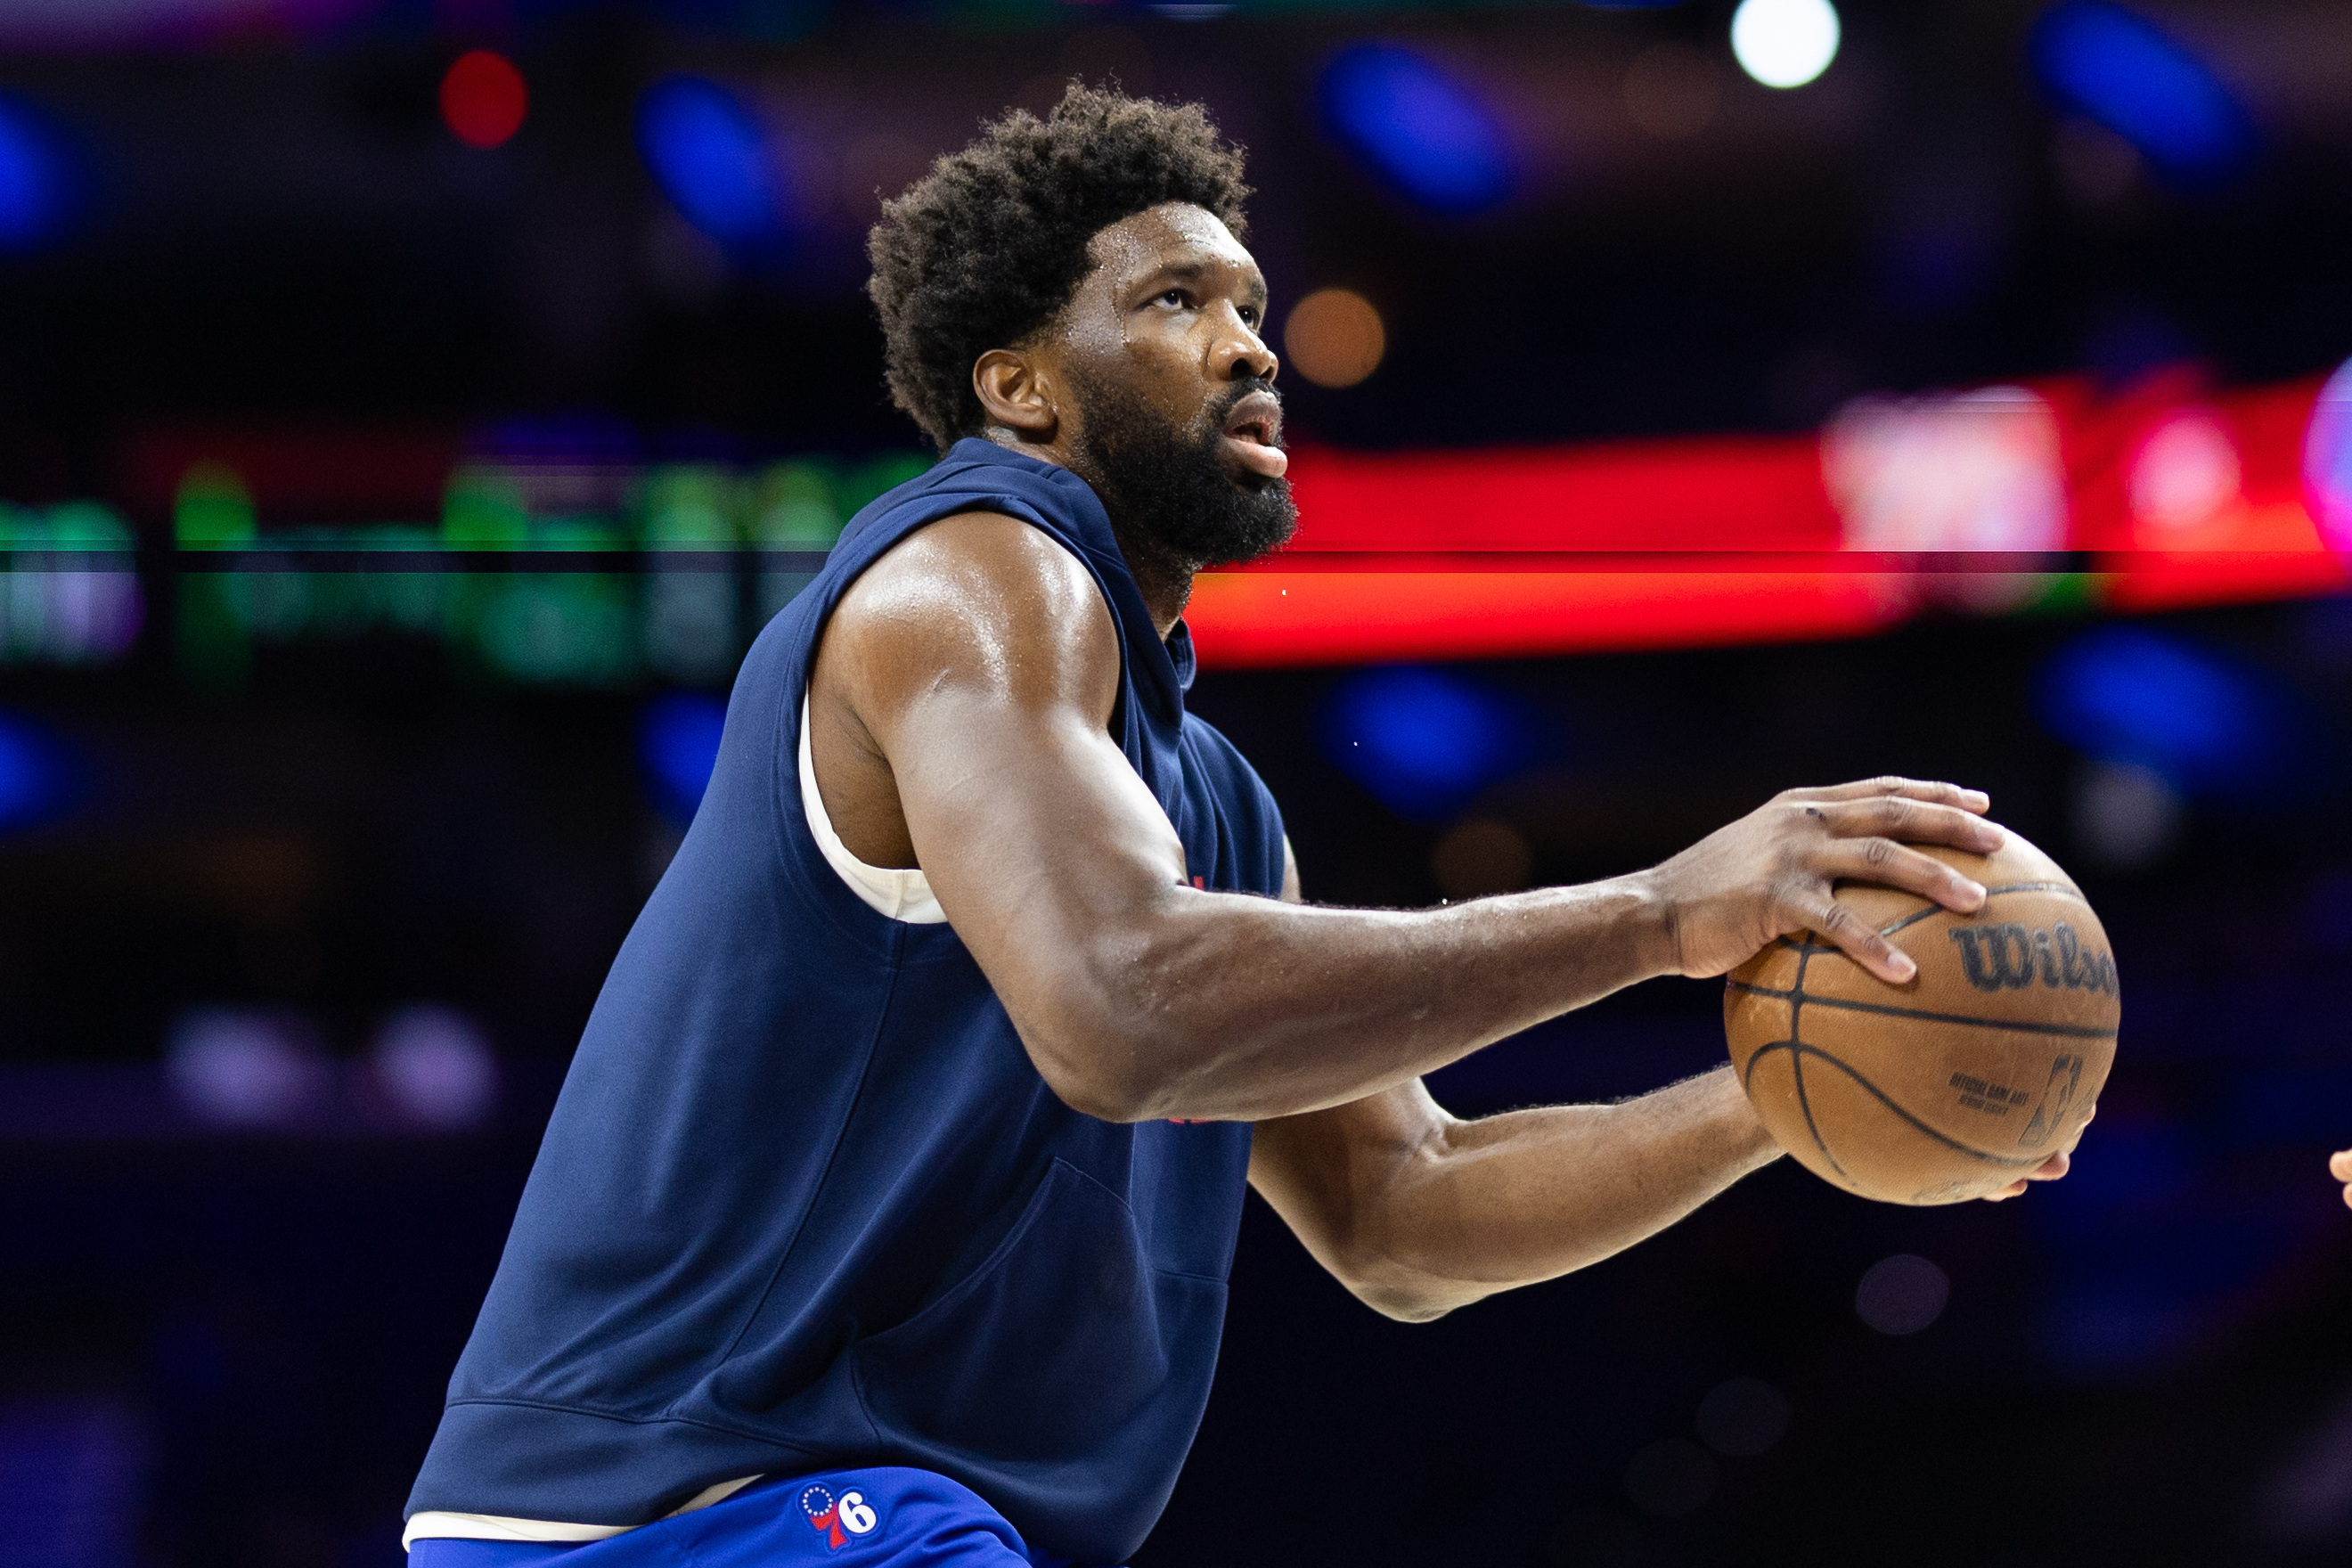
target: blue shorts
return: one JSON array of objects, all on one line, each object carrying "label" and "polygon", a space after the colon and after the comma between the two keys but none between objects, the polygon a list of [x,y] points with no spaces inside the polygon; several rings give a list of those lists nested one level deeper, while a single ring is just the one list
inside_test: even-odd
[{"label": "blue shorts", "polygon": [[1066,1560],[1032,1552],[1009,1522],[973,1492],[943,1476],[913,1468],[877,1468],[824,1472],[758,1482],[715,1505],[593,1542],[534,1543],[446,1539],[418,1539],[409,1551],[408,1568],[791,1568],[824,1563],[848,1568],[1073,1568]]}]

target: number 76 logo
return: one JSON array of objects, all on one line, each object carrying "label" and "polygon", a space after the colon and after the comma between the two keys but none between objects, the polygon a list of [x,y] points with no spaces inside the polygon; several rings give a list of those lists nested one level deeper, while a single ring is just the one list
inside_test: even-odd
[{"label": "number 76 logo", "polygon": [[829,1550],[837,1550],[845,1544],[850,1536],[866,1536],[878,1528],[878,1516],[859,1489],[845,1489],[837,1500],[829,1487],[813,1483],[800,1493],[800,1503],[812,1527],[826,1534]]}]

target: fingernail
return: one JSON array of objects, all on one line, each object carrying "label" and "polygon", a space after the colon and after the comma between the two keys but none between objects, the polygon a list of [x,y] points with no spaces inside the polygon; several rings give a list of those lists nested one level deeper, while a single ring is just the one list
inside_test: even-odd
[{"label": "fingernail", "polygon": [[1972,880],[1963,879],[1959,886],[1961,896],[1973,907],[1980,906],[1988,894],[1984,886]]},{"label": "fingernail", "polygon": [[1917,964],[1908,954],[1897,950],[1893,954],[1889,966],[1899,981],[1906,981],[1916,975]]}]

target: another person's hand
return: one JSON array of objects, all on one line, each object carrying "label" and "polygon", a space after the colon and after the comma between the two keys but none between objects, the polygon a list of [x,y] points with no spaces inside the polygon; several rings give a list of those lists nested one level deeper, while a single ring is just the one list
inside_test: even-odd
[{"label": "another person's hand", "polygon": [[1959,913],[1972,912],[1983,903],[1984,889],[1959,872],[1906,845],[1938,845],[1987,855],[2003,844],[2002,830],[1983,818],[1989,797],[1948,784],[1885,778],[1835,786],[1790,790],[1652,870],[1645,879],[1662,902],[1674,945],[1670,962],[1683,975],[1703,978],[1726,973],[1778,938],[1811,928],[1884,981],[1899,985],[1912,978],[1916,965],[1832,897],[1832,889],[1841,879],[1876,883],[1919,894]]},{"label": "another person's hand", "polygon": [[2345,1199],[2348,1206],[2352,1205],[2352,1149],[2334,1153],[2329,1162],[2329,1170],[2334,1178],[2345,1184]]}]

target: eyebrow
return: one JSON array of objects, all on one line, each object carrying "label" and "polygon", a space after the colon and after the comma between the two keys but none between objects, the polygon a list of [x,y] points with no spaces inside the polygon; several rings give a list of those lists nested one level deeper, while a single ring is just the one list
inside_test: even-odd
[{"label": "eyebrow", "polygon": [[[1213,271],[1222,270],[1222,264],[1208,261],[1169,262],[1157,268],[1147,277],[1153,279],[1167,278],[1183,281],[1196,280]],[[1254,268],[1246,281],[1251,298],[1261,302],[1267,298],[1268,291],[1262,275],[1255,274]]]}]

